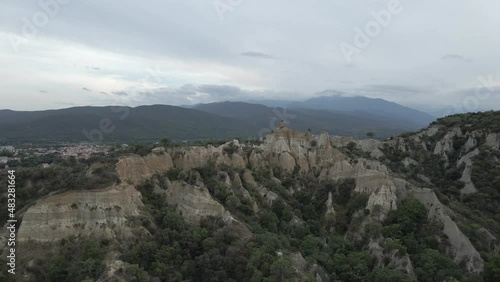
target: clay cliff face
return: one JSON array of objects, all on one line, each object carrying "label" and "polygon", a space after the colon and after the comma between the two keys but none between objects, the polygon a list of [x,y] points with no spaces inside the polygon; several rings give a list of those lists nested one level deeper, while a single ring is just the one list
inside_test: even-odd
[{"label": "clay cliff face", "polygon": [[143,205],[140,193],[136,191],[134,187],[129,185],[120,185],[103,190],[81,191],[73,191],[40,200],[26,211],[22,219],[22,223],[18,232],[18,241],[23,242],[31,239],[37,241],[53,241],[72,236],[96,236],[110,239],[135,236],[144,230],[139,226],[132,226],[130,219],[140,215],[140,209]]},{"label": "clay cliff face", "polygon": [[173,167],[173,162],[169,154],[162,150],[155,150],[150,154],[144,157],[141,157],[137,155],[133,155],[125,157],[120,158],[117,165],[116,169],[119,176],[122,181],[127,183],[134,184],[138,183],[141,180],[147,179],[156,173],[164,172],[168,170]]}]

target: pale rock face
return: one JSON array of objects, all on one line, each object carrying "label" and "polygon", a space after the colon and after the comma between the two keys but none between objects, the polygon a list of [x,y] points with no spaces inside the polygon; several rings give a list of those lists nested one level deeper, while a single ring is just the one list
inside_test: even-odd
[{"label": "pale rock face", "polygon": [[427,151],[429,150],[426,143],[425,142],[421,142],[421,145],[424,150]]},{"label": "pale rock face", "polygon": [[120,158],[118,162],[116,169],[121,181],[126,182],[137,183],[139,180],[150,177],[152,175],[143,158],[138,155],[127,156],[129,157]]},{"label": "pale rock face", "polygon": [[367,152],[372,152],[379,149],[382,143],[378,140],[372,139],[365,139],[363,140],[359,140],[356,142],[358,146],[362,151]]},{"label": "pale rock face", "polygon": [[337,147],[344,147],[351,142],[355,142],[357,140],[352,137],[332,137],[331,140],[332,144],[336,146]]},{"label": "pale rock face", "polygon": [[240,177],[238,173],[235,173],[233,177],[233,186],[239,187],[242,186],[242,182]]},{"label": "pale rock face", "polygon": [[368,168],[368,169],[380,171],[388,174],[389,172],[388,168],[383,164],[379,161],[371,160],[366,160],[362,159],[363,161],[364,167]]},{"label": "pale rock face", "polygon": [[464,182],[465,184],[464,188],[460,191],[462,195],[463,194],[469,194],[477,192],[477,189],[476,189],[474,184],[471,179],[471,174],[473,166],[473,163],[472,158],[480,154],[479,149],[476,148],[475,150],[463,156],[462,157],[458,162],[456,167],[460,167],[462,164],[466,164],[460,180]]},{"label": "pale rock face", "polygon": [[165,153],[160,154],[152,153],[143,158],[147,167],[149,168],[150,172],[154,173],[163,172],[168,170],[173,167],[173,162],[169,154]]},{"label": "pale rock face", "polygon": [[481,272],[484,267],[484,262],[480,255],[471,243],[469,239],[462,233],[456,224],[446,213],[444,207],[431,189],[423,188],[419,189],[415,188],[407,192],[412,196],[424,204],[429,211],[428,217],[431,219],[436,219],[444,225],[443,233],[447,236],[451,246],[449,250],[450,254],[454,257],[454,262],[459,263],[465,260],[467,270],[471,272]]},{"label": "pale rock face", "polygon": [[259,168],[261,165],[262,167],[262,160],[263,158],[261,154],[260,153],[256,153],[256,151],[252,151],[249,158],[249,162],[252,168]]},{"label": "pale rock face", "polygon": [[496,133],[491,133],[486,136],[486,143],[485,141],[486,146],[487,146],[493,149],[499,150],[500,148],[500,135]]},{"label": "pale rock face", "polygon": [[330,191],[328,194],[328,198],[326,204],[327,208],[326,213],[327,216],[335,216],[336,214],[336,212],[333,206],[333,201],[332,194]]},{"label": "pale rock face", "polygon": [[255,188],[256,190],[259,194],[269,206],[272,206],[272,204],[275,200],[279,198],[279,196],[275,193],[269,190],[265,187],[261,185],[257,185]]},{"label": "pale rock face", "polygon": [[372,151],[371,150],[370,156],[373,158],[379,159],[384,156],[386,155],[378,148],[376,149]]},{"label": "pale rock face", "polygon": [[329,136],[327,132],[322,132],[319,137],[317,144],[317,145],[319,149],[323,149],[327,150],[331,148],[331,141]]},{"label": "pale rock face", "polygon": [[140,180],[149,178],[156,173],[168,171],[169,169],[173,167],[173,161],[168,153],[152,153],[144,157],[137,155],[133,155],[125,157],[120,158],[117,164],[116,170],[121,180],[125,182],[130,182],[134,184],[139,182]]},{"label": "pale rock face", "polygon": [[312,152],[308,152],[307,159],[308,164],[309,162],[309,167],[310,169],[314,169],[318,167],[317,160],[317,156],[316,151],[310,151]]},{"label": "pale rock face", "polygon": [[[397,255],[398,251],[394,250],[389,254],[385,254],[384,249],[380,244],[384,245],[391,239],[385,239],[382,237],[377,239],[370,239],[369,246],[369,250],[371,255],[376,258],[377,266],[382,267],[389,267],[393,269],[397,269],[407,274],[414,280],[416,280],[416,275],[415,275],[413,266],[408,254],[403,255],[405,256],[400,257]],[[385,266],[384,258],[387,256],[391,257],[389,258],[390,264]]]},{"label": "pale rock face", "polygon": [[218,179],[223,181],[224,183],[227,187],[231,187],[232,185],[231,180],[227,172],[223,171],[222,171],[218,173]]},{"label": "pale rock face", "polygon": [[438,133],[442,126],[438,125],[434,125],[436,126],[431,126],[431,127],[424,131],[419,134],[420,137],[424,135],[431,137]]},{"label": "pale rock face", "polygon": [[292,172],[295,167],[296,163],[294,158],[289,152],[285,152],[275,155],[274,157],[270,157],[270,160],[271,164],[278,166],[285,170],[285,171]]},{"label": "pale rock face", "polygon": [[201,167],[205,166],[213,155],[217,153],[221,154],[220,150],[210,145],[207,148],[203,147],[190,147],[179,149],[175,149],[171,152],[173,160],[175,167],[188,171],[194,168]]},{"label": "pale rock face", "polygon": [[174,181],[167,189],[162,191],[161,194],[165,196],[166,203],[175,207],[181,214],[186,222],[192,224],[199,225],[202,219],[208,217],[221,217],[225,224],[225,228],[227,228],[242,238],[247,238],[252,235],[246,226],[237,220],[218,202],[212,198],[207,188],[203,185],[191,185],[182,181]]},{"label": "pale rock face", "polygon": [[264,148],[263,148],[265,152],[279,154],[283,152],[290,152],[290,148],[288,143],[285,137],[277,137],[273,135],[269,136],[268,134],[268,138],[267,136],[264,145],[263,143]]},{"label": "pale rock face", "polygon": [[238,173],[235,173],[233,179],[232,187],[236,194],[241,196],[253,202],[253,199],[248,191],[243,187],[241,179]]},{"label": "pale rock face", "polygon": [[247,169],[243,172],[243,179],[245,183],[254,187],[258,186],[253,176],[251,171]]},{"label": "pale rock face", "polygon": [[239,168],[245,168],[247,162],[244,158],[244,157],[237,153],[235,153],[230,156],[226,155],[227,154],[218,155],[217,159],[216,160],[216,164],[217,166],[224,165],[228,165],[232,167]]},{"label": "pale rock face", "polygon": [[175,206],[178,211],[180,211],[186,222],[193,224],[199,224],[201,219],[208,216],[221,216],[225,217],[224,219],[230,221],[235,219],[232,216],[225,218],[226,212],[223,206],[212,198],[207,188],[203,186],[195,186],[179,181],[175,181],[164,191],[166,203]]},{"label": "pale rock face", "polygon": [[397,203],[396,205],[397,198],[396,193],[397,187],[388,179],[386,179],[379,189],[376,191],[371,192],[366,208],[370,210],[371,212],[374,211],[376,206],[381,207],[382,211],[379,211],[380,215],[379,219],[384,220],[387,213],[391,210],[397,210]]},{"label": "pale rock face", "polygon": [[300,168],[301,173],[308,173],[310,169],[308,160],[306,155],[299,155],[297,160],[296,161],[297,164]]},{"label": "pale rock face", "polygon": [[411,165],[418,165],[418,162],[410,158],[406,158],[403,160],[403,164],[405,167],[409,167]]},{"label": "pale rock face", "polygon": [[[26,211],[17,236],[20,242],[32,239],[40,242],[55,241],[71,236],[98,236],[111,239],[133,237],[134,227],[130,226],[129,217],[141,215],[139,209],[143,206],[140,193],[132,186],[123,184],[102,190],[72,191],[40,200]],[[134,228],[142,232],[148,232],[140,227]]]},{"label": "pale rock face", "polygon": [[464,146],[464,150],[466,151],[470,151],[473,148],[477,146],[477,144],[476,139],[471,136],[470,136]]},{"label": "pale rock face", "polygon": [[459,137],[463,135],[461,129],[458,127],[454,127],[438,142],[437,143],[433,153],[436,155],[442,155],[450,152],[453,151],[453,141],[454,137]]}]

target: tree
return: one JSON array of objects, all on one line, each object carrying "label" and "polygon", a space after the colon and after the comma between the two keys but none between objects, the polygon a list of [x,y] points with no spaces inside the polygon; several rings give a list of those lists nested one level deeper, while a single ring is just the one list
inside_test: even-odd
[{"label": "tree", "polygon": [[486,262],[485,267],[485,281],[500,281],[500,254],[495,254],[497,255],[494,255]]},{"label": "tree", "polygon": [[409,276],[406,275],[400,271],[395,269],[383,268],[376,268],[373,272],[371,281],[378,282],[391,282],[412,281]]},{"label": "tree", "polygon": [[270,270],[272,275],[274,279],[274,281],[289,281],[289,280],[292,276],[291,263],[289,259],[284,258],[280,258],[277,260],[271,265]]},{"label": "tree", "polygon": [[375,135],[376,134],[372,132],[368,132],[367,134],[366,132],[366,136],[370,138],[373,138]]},{"label": "tree", "polygon": [[167,148],[170,147],[173,143],[170,138],[164,137],[166,138],[162,138],[160,141],[160,143],[163,147]]},{"label": "tree", "polygon": [[417,258],[415,261],[416,271],[419,281],[443,281],[447,280],[452,277],[459,279],[463,274],[460,270],[458,266],[448,257],[437,250],[431,249],[425,249]]}]

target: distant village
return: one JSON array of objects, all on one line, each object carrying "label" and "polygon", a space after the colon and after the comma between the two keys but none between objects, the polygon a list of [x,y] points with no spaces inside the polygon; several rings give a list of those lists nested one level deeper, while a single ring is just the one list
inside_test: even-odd
[{"label": "distant village", "polygon": [[[88,159],[91,155],[100,153],[107,154],[110,148],[109,146],[90,144],[79,144],[77,145],[47,147],[39,147],[17,148],[13,146],[0,146],[0,167],[8,168],[10,163],[18,161],[19,162],[23,158],[31,158],[42,157],[50,155],[56,155],[62,158],[74,157],[78,159]],[[48,163],[43,163],[42,166],[47,167],[51,165]]]}]

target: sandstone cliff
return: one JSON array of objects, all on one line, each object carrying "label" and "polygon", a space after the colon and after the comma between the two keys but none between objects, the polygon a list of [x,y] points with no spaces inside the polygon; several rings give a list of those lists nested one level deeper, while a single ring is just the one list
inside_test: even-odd
[{"label": "sandstone cliff", "polygon": [[141,226],[132,224],[132,218],[141,215],[140,209],[143,205],[141,201],[141,195],[131,185],[120,185],[103,190],[81,191],[73,191],[40,200],[26,211],[22,219],[22,223],[18,232],[18,240],[21,242],[29,240],[42,241],[53,241],[72,236],[95,236],[112,239],[138,236],[144,231]]}]

